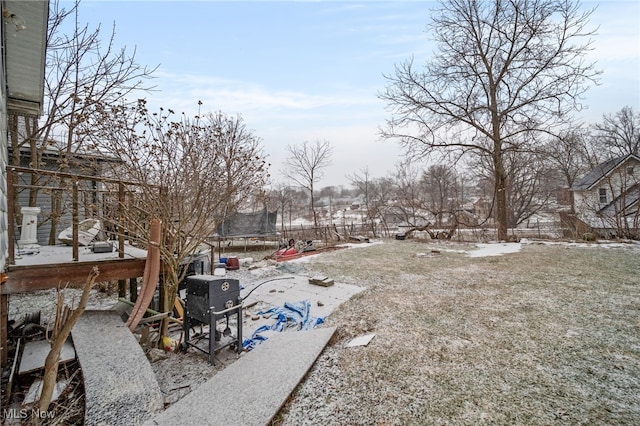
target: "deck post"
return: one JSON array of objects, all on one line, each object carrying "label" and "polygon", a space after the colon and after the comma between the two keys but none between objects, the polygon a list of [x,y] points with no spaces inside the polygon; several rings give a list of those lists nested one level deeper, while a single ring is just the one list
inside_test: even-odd
[{"label": "deck post", "polygon": [[78,206],[78,181],[74,179],[72,189],[72,253],[73,261],[79,261],[79,256],[78,239],[79,233]]},{"label": "deck post", "polygon": [[8,202],[7,213],[8,245],[8,255],[7,264],[11,265],[15,264],[15,243],[14,202],[15,197],[14,178],[14,169],[7,169],[6,186],[7,184],[7,198]]},{"label": "deck post", "polygon": [[137,278],[130,278],[129,281],[129,299],[130,301],[135,303],[137,299],[138,293],[138,282]]},{"label": "deck post", "polygon": [[123,182],[118,182],[118,223],[117,227],[118,243],[118,252],[120,258],[124,258],[125,238],[125,215],[124,211],[125,203],[125,190]]},{"label": "deck post", "polygon": [[126,280],[118,280],[118,297],[121,298],[125,298],[126,296],[126,290],[127,284]]}]

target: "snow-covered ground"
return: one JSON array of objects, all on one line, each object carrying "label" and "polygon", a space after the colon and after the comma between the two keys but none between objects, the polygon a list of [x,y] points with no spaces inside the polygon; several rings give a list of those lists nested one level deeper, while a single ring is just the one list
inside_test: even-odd
[{"label": "snow-covered ground", "polygon": [[[31,254],[16,255],[16,265],[56,264],[68,262],[73,262],[72,247],[65,245],[57,245],[53,246],[47,245],[43,245],[36,250],[32,250]],[[117,242],[112,240],[112,244],[114,248],[112,252],[102,253],[94,253],[89,246],[79,247],[78,257],[80,261],[113,260],[118,259]],[[129,259],[132,258],[142,259],[146,258],[146,250],[141,249],[125,244],[124,257]]]},{"label": "snow-covered ground", "polygon": [[468,252],[468,256],[472,257],[500,256],[506,254],[518,252],[522,249],[522,243],[487,243],[485,244],[476,244],[477,248],[475,250]]}]

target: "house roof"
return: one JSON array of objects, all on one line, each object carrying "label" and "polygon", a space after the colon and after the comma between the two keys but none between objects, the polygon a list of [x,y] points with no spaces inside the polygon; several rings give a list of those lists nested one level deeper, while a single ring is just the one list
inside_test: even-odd
[{"label": "house roof", "polygon": [[37,116],[42,114],[46,47],[48,21],[49,1],[20,1],[4,0],[2,7],[2,17],[5,34],[4,45],[7,91],[7,109],[20,115]]},{"label": "house roof", "polygon": [[590,190],[604,178],[610,174],[613,171],[632,158],[639,162],[640,162],[640,157],[634,154],[627,154],[627,155],[611,159],[601,163],[577,181],[574,184],[571,190],[575,191],[586,190]]}]

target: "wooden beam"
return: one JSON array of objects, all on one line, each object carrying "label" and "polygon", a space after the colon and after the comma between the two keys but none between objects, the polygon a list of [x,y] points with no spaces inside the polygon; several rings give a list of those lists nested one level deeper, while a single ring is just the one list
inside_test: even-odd
[{"label": "wooden beam", "polygon": [[81,287],[94,266],[98,266],[100,274],[95,282],[113,281],[144,276],[145,259],[118,259],[87,262],[80,262],[53,264],[9,266],[6,274],[9,279],[4,284],[0,284],[0,294],[7,294],[27,292],[44,289],[56,288],[59,284],[63,287],[67,284],[71,287]]}]

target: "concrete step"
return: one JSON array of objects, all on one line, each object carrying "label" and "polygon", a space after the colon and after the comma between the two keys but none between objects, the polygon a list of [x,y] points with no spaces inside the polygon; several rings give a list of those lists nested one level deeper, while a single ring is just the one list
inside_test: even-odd
[{"label": "concrete step", "polygon": [[85,425],[139,425],[146,419],[163,408],[163,397],[154,373],[140,345],[116,311],[106,310],[85,311],[72,330],[72,338],[83,376],[86,398]]},{"label": "concrete step", "polygon": [[305,331],[287,331],[269,335],[269,338],[241,357],[163,412],[158,414],[144,424],[149,425],[191,425],[262,426],[267,425],[280,409],[314,363],[335,332],[335,327],[330,328],[317,328]]}]

